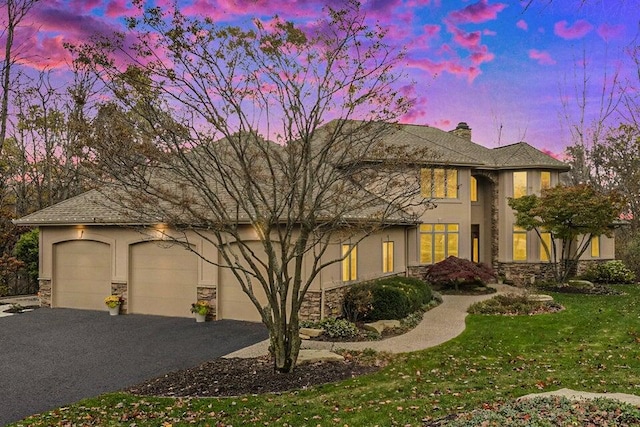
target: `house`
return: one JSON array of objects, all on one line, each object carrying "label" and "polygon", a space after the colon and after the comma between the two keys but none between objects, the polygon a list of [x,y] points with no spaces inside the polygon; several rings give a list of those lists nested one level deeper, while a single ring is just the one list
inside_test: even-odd
[{"label": "house", "polygon": [[[447,132],[429,126],[397,125],[385,136],[384,144],[428,149],[434,156],[418,166],[421,197],[434,201],[436,206],[410,221],[401,219],[359,241],[355,247],[348,241],[335,243],[326,255],[338,258],[347,253],[342,262],[328,266],[314,280],[301,311],[301,317],[316,318],[340,315],[343,291],[355,282],[392,274],[421,275],[426,267],[452,255],[491,265],[502,274],[520,284],[528,282],[534,277],[548,277],[550,269],[538,235],[514,227],[514,215],[507,203],[508,198],[535,193],[559,183],[561,174],[569,170],[567,165],[523,142],[491,149],[473,142],[470,127],[461,122],[454,130]],[[173,244],[164,237],[173,233],[159,219],[131,217],[110,206],[104,195],[94,190],[16,220],[17,225],[40,227],[40,297],[43,306],[104,310],[103,298],[112,293],[124,296],[124,312],[173,316],[190,316],[190,305],[197,299],[210,300],[215,309],[215,318],[259,321],[259,315],[229,269],[205,261],[181,245]],[[582,264],[614,258],[614,240],[603,236],[593,238]],[[210,259],[220,259],[215,247],[200,233],[185,234],[187,243]],[[248,241],[255,240],[255,249],[259,252],[258,230],[247,225],[242,231]]]}]

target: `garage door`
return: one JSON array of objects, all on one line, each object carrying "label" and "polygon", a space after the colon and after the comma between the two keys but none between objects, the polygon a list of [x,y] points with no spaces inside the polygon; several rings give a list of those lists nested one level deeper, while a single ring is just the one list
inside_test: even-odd
[{"label": "garage door", "polygon": [[[218,287],[219,309],[221,319],[228,319],[252,321],[262,321],[256,308],[249,298],[244,292],[231,269],[219,267],[219,283]],[[253,286],[254,291],[264,306],[267,300],[259,283],[255,282]],[[259,242],[250,243],[251,250],[258,253],[262,251]]]},{"label": "garage door", "polygon": [[62,307],[84,309],[105,310],[104,298],[111,294],[111,250],[109,245],[101,242],[84,240],[78,240],[59,243],[54,245],[54,274],[52,286],[53,307]]},{"label": "garage door", "polygon": [[133,313],[172,316],[189,317],[193,316],[190,311],[191,304],[196,301],[198,277],[197,271],[198,259],[196,255],[180,246],[159,242],[145,242],[130,246],[129,312]]}]

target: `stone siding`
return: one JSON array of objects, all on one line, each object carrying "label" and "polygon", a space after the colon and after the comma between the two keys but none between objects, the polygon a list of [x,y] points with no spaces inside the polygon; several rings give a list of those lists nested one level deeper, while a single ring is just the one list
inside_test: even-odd
[{"label": "stone siding", "polygon": [[322,291],[307,291],[300,308],[299,315],[299,320],[306,320],[317,321],[321,320]]},{"label": "stone siding", "polygon": [[111,294],[120,296],[122,298],[123,302],[120,307],[120,314],[126,314],[128,310],[128,284],[125,282],[111,282]]},{"label": "stone siding", "polygon": [[535,281],[553,280],[554,278],[553,265],[547,262],[529,263],[507,263],[503,262],[498,264],[497,274],[505,276],[508,282],[516,286],[521,287],[531,285]]},{"label": "stone siding", "polygon": [[40,307],[46,307],[50,308],[52,303],[52,283],[51,279],[39,279],[39,290],[38,295],[40,302]]},{"label": "stone siding", "polygon": [[344,296],[350,285],[344,285],[344,286],[328,290],[325,291],[324,300],[324,318],[330,317],[335,318],[339,317],[343,315],[343,308]]},{"label": "stone siding", "polygon": [[211,307],[211,312],[207,315],[206,320],[217,320],[217,287],[215,286],[212,287],[208,286],[197,286],[197,300],[208,301]]}]

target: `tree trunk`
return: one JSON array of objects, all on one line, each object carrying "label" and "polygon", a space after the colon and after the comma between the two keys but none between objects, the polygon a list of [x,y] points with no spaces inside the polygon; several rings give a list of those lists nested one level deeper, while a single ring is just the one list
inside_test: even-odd
[{"label": "tree trunk", "polygon": [[280,322],[274,322],[269,329],[271,343],[270,347],[270,351],[274,359],[274,370],[281,373],[290,373],[294,370],[300,349],[301,341],[299,334],[299,325],[297,313],[291,317],[293,318],[288,325],[284,319]]}]

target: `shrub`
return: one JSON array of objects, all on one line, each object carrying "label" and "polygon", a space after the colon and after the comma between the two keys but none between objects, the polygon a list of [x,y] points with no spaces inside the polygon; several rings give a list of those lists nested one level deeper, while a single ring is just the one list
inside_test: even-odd
[{"label": "shrub", "polygon": [[406,317],[409,313],[419,310],[433,299],[433,294],[429,285],[422,280],[402,277],[391,277],[369,282],[352,285],[345,294],[343,309],[346,318],[352,321],[372,321],[384,319],[400,319]]},{"label": "shrub", "polygon": [[583,276],[587,280],[597,283],[614,284],[623,284],[632,283],[635,281],[636,277],[634,272],[627,268],[623,262],[618,260],[615,260],[604,263],[592,265]]},{"label": "shrub", "polygon": [[544,312],[557,311],[563,308],[560,305],[552,301],[537,301],[530,299],[527,295],[513,294],[508,294],[504,295],[498,295],[488,300],[482,301],[475,303],[469,307],[468,312],[472,314],[527,315]]},{"label": "shrub", "polygon": [[16,258],[24,263],[26,271],[31,282],[37,285],[37,281],[39,274],[39,233],[38,229],[35,229],[22,234],[15,245],[14,252]]},{"label": "shrub", "polygon": [[318,326],[323,329],[325,334],[332,338],[352,338],[358,335],[358,329],[355,324],[344,319],[327,318],[319,322]]},{"label": "shrub", "polygon": [[470,285],[484,286],[487,282],[496,280],[495,272],[489,267],[483,264],[477,264],[465,259],[450,256],[446,259],[433,265],[428,268],[426,276],[427,281],[439,287],[453,287],[457,290],[461,286],[472,286]]}]

